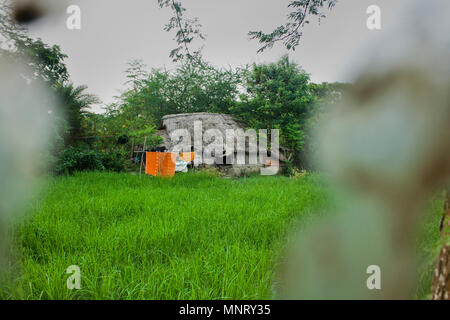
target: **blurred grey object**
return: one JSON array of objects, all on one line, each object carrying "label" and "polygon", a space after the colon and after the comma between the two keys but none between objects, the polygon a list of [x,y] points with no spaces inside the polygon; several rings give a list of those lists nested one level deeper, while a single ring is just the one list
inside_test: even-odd
[{"label": "blurred grey object", "polygon": [[[50,89],[38,80],[33,79],[32,72],[26,63],[16,56],[4,54],[0,56],[0,245],[2,250],[7,249],[6,234],[7,226],[13,215],[20,213],[24,210],[37,188],[46,168],[46,161],[51,144],[51,133],[54,128],[53,119],[59,109]],[[42,13],[34,18],[42,17],[50,8],[49,1],[39,2],[42,3]],[[11,3],[12,6],[25,5],[23,0],[16,3]],[[0,261],[4,256],[4,250],[0,254]],[[30,17],[26,22],[32,22]]]},{"label": "blurred grey object", "polygon": [[35,21],[39,19],[44,17],[48,19],[50,15],[58,13],[63,13],[68,4],[68,2],[64,0],[14,0],[10,1],[13,9],[13,18],[19,23],[23,24],[27,24]]},{"label": "blurred grey object", "polygon": [[[411,298],[415,283],[416,258],[414,254],[414,243],[417,224],[429,195],[450,183],[450,32],[450,1],[410,1],[398,16],[397,25],[384,29],[377,40],[360,53],[365,62],[359,70],[359,76],[347,98],[330,114],[316,133],[320,151],[315,159],[333,179],[340,202],[337,212],[298,237],[297,241],[280,273],[278,295],[283,298],[298,299],[402,299]],[[381,290],[369,290],[366,286],[368,265],[378,265],[381,270]]]},{"label": "blurred grey object", "polygon": [[[28,201],[36,190],[39,179],[45,171],[45,157],[48,153],[51,138],[52,118],[51,113],[56,111],[55,102],[47,87],[36,81],[29,82],[23,76],[29,72],[24,65],[2,58],[0,62],[0,181],[0,211],[1,233],[5,233],[5,226],[13,215],[21,212],[26,206]],[[0,239],[1,243],[4,244],[5,239]]]}]

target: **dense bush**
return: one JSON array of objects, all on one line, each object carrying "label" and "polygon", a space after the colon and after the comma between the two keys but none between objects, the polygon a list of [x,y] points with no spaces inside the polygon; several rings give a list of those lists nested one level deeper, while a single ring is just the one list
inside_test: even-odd
[{"label": "dense bush", "polygon": [[104,153],[100,153],[103,165],[105,170],[113,171],[116,172],[120,172],[125,170],[125,161],[129,158],[126,156],[128,153],[127,151],[119,150],[112,150],[114,151],[109,151]]},{"label": "dense bush", "polygon": [[70,147],[62,151],[56,166],[55,171],[58,174],[71,174],[76,171],[86,171],[107,170],[119,172],[125,170],[124,159],[122,152],[113,150],[106,152],[101,152],[94,150],[85,150],[73,147]]},{"label": "dense bush", "polygon": [[281,174],[287,177],[291,177],[294,176],[295,172],[295,167],[292,161],[287,161],[286,162],[282,168],[281,169]]}]

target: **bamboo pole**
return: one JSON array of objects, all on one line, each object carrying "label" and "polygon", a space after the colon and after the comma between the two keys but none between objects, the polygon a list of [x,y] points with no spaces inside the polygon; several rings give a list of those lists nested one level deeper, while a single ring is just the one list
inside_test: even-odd
[{"label": "bamboo pole", "polygon": [[143,149],[143,152],[141,156],[140,171],[140,178],[142,174],[142,168],[143,160],[145,152],[146,146],[147,137],[145,137]]}]

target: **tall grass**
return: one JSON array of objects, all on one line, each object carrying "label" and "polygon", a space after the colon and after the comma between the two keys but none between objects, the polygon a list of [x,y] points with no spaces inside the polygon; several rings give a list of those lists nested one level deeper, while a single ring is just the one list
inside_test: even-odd
[{"label": "tall grass", "polygon": [[442,192],[437,194],[429,201],[428,210],[428,214],[424,216],[420,224],[420,232],[417,241],[418,267],[418,285],[414,298],[423,299],[430,299],[431,295],[431,289],[435,262],[441,248],[441,241],[439,227],[441,216],[442,218],[444,199],[444,193]]},{"label": "tall grass", "polygon": [[[34,204],[30,214],[16,223],[13,236],[17,251],[15,274],[9,273],[2,283],[0,298],[31,299],[263,299],[272,297],[271,287],[277,260],[289,231],[296,221],[319,214],[327,204],[327,195],[320,179],[315,175],[296,180],[279,177],[258,177],[234,180],[199,174],[178,175],[171,180],[112,173],[79,173],[73,176],[54,178],[49,181],[45,197]],[[82,290],[68,290],[66,284],[66,268],[71,265],[79,265],[82,277]]]},{"label": "tall grass", "polygon": [[[278,177],[255,177],[244,179],[223,179],[208,175],[195,173],[176,175],[172,180],[135,176],[127,174],[90,172],[49,179],[45,194],[31,206],[29,214],[16,221],[11,236],[15,249],[14,264],[0,277],[0,299],[265,299],[272,298],[272,286],[277,265],[291,229],[315,219],[330,206],[325,180],[316,174],[297,179]],[[439,243],[438,224],[442,205],[441,196],[431,202],[430,215],[423,221],[418,250],[423,262],[420,268],[420,281],[415,298],[427,298],[430,291],[433,263]],[[68,290],[66,268],[75,264],[81,268],[81,290]]]}]

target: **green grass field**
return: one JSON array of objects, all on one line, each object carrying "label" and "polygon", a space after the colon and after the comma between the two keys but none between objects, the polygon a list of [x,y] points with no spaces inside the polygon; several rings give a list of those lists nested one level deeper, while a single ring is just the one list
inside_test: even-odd
[{"label": "green grass field", "polygon": [[[1,299],[261,299],[272,298],[272,285],[278,260],[291,230],[295,227],[324,213],[330,204],[325,180],[316,174],[297,179],[278,177],[258,177],[235,179],[224,179],[204,174],[192,173],[177,176],[171,180],[112,173],[79,173],[70,177],[51,178],[41,200],[35,202],[27,215],[16,222],[11,236],[15,246],[14,266],[2,274],[0,293]],[[431,278],[433,256],[438,239],[436,233],[440,208],[437,201],[424,225],[420,251],[424,258],[418,295],[422,299],[428,294]],[[77,265],[81,268],[82,290],[68,290],[66,268],[71,265]]]}]

